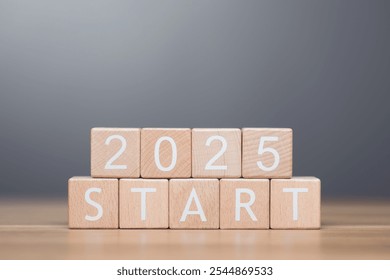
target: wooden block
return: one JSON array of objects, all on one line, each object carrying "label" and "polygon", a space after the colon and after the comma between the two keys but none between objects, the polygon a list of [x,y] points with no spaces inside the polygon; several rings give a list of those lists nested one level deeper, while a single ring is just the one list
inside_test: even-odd
[{"label": "wooden block", "polygon": [[268,179],[222,179],[220,182],[220,229],[269,229],[269,187],[270,183]]},{"label": "wooden block", "polygon": [[237,178],[241,177],[241,129],[192,129],[192,177],[207,178]]},{"label": "wooden block", "polygon": [[125,178],[125,177],[134,178],[140,177],[140,129],[136,128],[93,128],[91,131],[91,177],[98,177]]},{"label": "wooden block", "polygon": [[321,225],[320,211],[321,195],[321,183],[319,179],[314,177],[294,177],[291,179],[275,179],[271,180],[271,203],[270,212],[271,218],[270,225],[272,229],[319,229]]},{"label": "wooden block", "polygon": [[168,228],[168,179],[121,179],[119,185],[120,209],[120,228]]},{"label": "wooden block", "polygon": [[170,228],[181,229],[219,229],[219,179],[172,179],[169,183],[169,224]]},{"label": "wooden block", "polygon": [[242,128],[243,142],[243,152],[242,173],[244,178],[292,178],[292,129],[288,128]]},{"label": "wooden block", "polygon": [[68,204],[69,228],[118,228],[118,179],[99,179],[88,177],[74,177],[68,180]]},{"label": "wooden block", "polygon": [[191,130],[187,128],[182,129],[170,128],[146,128],[141,130],[141,174],[143,178],[187,178],[191,177]]}]

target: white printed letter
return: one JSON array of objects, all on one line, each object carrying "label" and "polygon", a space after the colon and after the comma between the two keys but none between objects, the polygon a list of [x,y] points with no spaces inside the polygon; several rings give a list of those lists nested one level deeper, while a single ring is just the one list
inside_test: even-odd
[{"label": "white printed letter", "polygon": [[156,188],[131,188],[131,192],[140,192],[141,194],[141,220],[144,221],[146,220],[146,193],[151,193],[156,192]]},{"label": "white printed letter", "polygon": [[[186,221],[187,215],[200,215],[201,221],[203,222],[207,221],[203,210],[196,192],[194,188],[193,188],[190,195],[188,199],[184,210],[181,217],[180,222],[184,222]],[[192,205],[192,200],[194,200],[198,210],[194,211],[190,211],[191,203]]]},{"label": "white printed letter", "polygon": [[90,194],[93,192],[101,193],[101,188],[89,188],[85,193],[85,201],[89,204],[94,207],[98,210],[98,212],[96,216],[92,216],[86,215],[85,218],[86,220],[91,221],[96,221],[100,219],[103,215],[103,209],[101,205],[96,202],[92,200],[91,201]]},{"label": "white printed letter", "polygon": [[[257,219],[250,207],[255,201],[255,192],[254,194],[253,190],[244,188],[239,188],[237,189],[236,190],[236,200],[235,219],[236,221],[240,221],[240,209],[244,207],[253,221],[257,221]],[[243,193],[249,194],[250,198],[249,202],[243,203],[240,200],[242,192]]]},{"label": "white printed letter", "polygon": [[308,188],[283,188],[283,192],[289,192],[293,193],[293,219],[294,221],[298,220],[298,193],[304,193],[308,192]]}]

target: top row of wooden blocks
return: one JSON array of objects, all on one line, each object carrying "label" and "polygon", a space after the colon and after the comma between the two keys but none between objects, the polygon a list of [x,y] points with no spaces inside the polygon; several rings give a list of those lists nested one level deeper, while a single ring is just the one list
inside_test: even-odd
[{"label": "top row of wooden blocks", "polygon": [[208,128],[117,128],[92,128],[91,133],[91,177],[118,178],[223,178],[292,178],[292,128],[258,128],[228,129],[218,128],[214,129]]}]

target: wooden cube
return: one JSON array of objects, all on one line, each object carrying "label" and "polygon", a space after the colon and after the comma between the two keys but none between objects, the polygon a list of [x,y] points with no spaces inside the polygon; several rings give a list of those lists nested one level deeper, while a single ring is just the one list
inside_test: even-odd
[{"label": "wooden cube", "polygon": [[68,180],[68,206],[69,228],[118,228],[118,179],[100,179],[88,177],[74,177]]},{"label": "wooden cube", "polygon": [[141,130],[141,174],[143,178],[187,178],[191,177],[191,130],[186,128],[182,129],[170,128],[146,128]]},{"label": "wooden cube", "polygon": [[292,178],[292,129],[288,128],[242,128],[243,142],[243,151],[242,174],[244,178]]},{"label": "wooden cube", "polygon": [[192,129],[192,177],[205,178],[237,178],[241,177],[241,129]]},{"label": "wooden cube", "polygon": [[220,182],[220,229],[269,229],[269,187],[270,183],[268,179],[222,179]]},{"label": "wooden cube", "polygon": [[294,177],[291,179],[275,179],[271,180],[271,197],[270,214],[271,218],[270,225],[272,229],[319,229],[321,225],[320,211],[321,195],[321,183],[319,179],[314,177]]},{"label": "wooden cube", "polygon": [[168,228],[168,179],[121,179],[119,185],[120,209],[120,228]]},{"label": "wooden cube", "polygon": [[91,177],[126,178],[124,177],[135,178],[140,177],[140,129],[136,128],[93,128],[91,131]]},{"label": "wooden cube", "polygon": [[169,224],[170,228],[179,229],[219,229],[219,179],[171,179],[169,183]]}]

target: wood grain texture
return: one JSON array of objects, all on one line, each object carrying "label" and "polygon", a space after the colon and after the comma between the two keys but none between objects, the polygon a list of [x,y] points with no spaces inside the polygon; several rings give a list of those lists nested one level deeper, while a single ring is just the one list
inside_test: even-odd
[{"label": "wood grain texture", "polygon": [[[242,169],[242,176],[245,178],[292,178],[292,154],[293,132],[291,128],[243,128],[242,131],[243,142]],[[266,151],[261,155],[259,155],[259,145],[261,137],[270,137],[278,137],[278,141],[268,141],[264,142],[264,148],[271,148],[276,150],[280,157],[280,162],[277,168],[271,171],[265,171],[259,168],[257,162],[261,161],[265,167],[271,167],[275,161],[275,157],[271,152]]]},{"label": "wood grain texture", "polygon": [[[220,182],[220,229],[269,229],[269,193],[270,183],[268,179],[222,179]],[[255,219],[252,218],[246,208],[241,207],[240,212],[239,221],[236,220],[236,201],[237,195],[236,191],[238,188],[244,191],[238,195],[240,203],[246,203],[250,202],[251,197],[246,191],[252,191],[254,196],[254,200],[252,204],[248,206]]]},{"label": "wood grain texture", "polygon": [[[241,129],[202,129],[198,128],[196,129],[192,129],[192,177],[197,178],[237,178],[241,177]],[[222,137],[227,141],[226,150],[211,166],[221,166],[227,168],[218,170],[212,169],[206,169],[206,164],[219,152],[223,146],[222,141],[215,139],[207,144],[208,139],[213,139],[214,136]]]},{"label": "wood grain texture", "polygon": [[[314,177],[294,177],[291,179],[271,179],[271,198],[270,213],[271,217],[270,222],[271,229],[318,229],[321,225],[321,183],[319,179]],[[293,190],[308,191],[296,193],[297,199],[297,213],[294,221],[293,206],[293,200],[294,194],[290,191],[295,191]]]},{"label": "wood grain texture", "polygon": [[21,198],[10,198],[0,197],[0,259],[172,259],[314,259],[390,259],[390,199],[330,199],[322,201],[322,230],[154,230],[68,230],[67,203],[65,199]]},{"label": "wood grain texture", "polygon": [[[93,128],[91,131],[91,177],[117,178],[136,178],[140,177],[140,128]],[[124,165],[125,169],[106,169],[105,167],[107,163],[122,147],[122,143],[120,139],[114,139],[110,140],[108,144],[105,143],[109,137],[115,135],[122,136],[126,141],[126,147],[124,151],[112,164],[115,165]]]},{"label": "wood grain texture", "polygon": [[[191,129],[187,128],[145,128],[141,130],[141,177],[146,178],[187,178],[191,177]],[[155,147],[157,140],[164,136],[172,138],[176,145],[177,149],[177,160],[173,169],[169,171],[163,171],[158,168],[155,161]],[[160,162],[163,167],[169,167],[172,162],[172,145],[167,141],[163,141],[160,146],[159,153],[159,158]]]},{"label": "wood grain texture", "polygon": [[[171,179],[169,183],[169,227],[175,229],[215,229],[219,228],[219,179]],[[197,214],[187,215],[185,221],[180,221],[187,204],[187,202],[190,200],[190,211],[197,211],[202,209],[206,220],[202,221],[201,216]],[[190,195],[193,190],[195,191],[201,207],[197,207],[195,199],[190,199]]]},{"label": "wood grain texture", "polygon": [[[120,228],[168,228],[168,179],[121,179],[119,185],[119,193],[120,201],[119,206]],[[145,198],[144,215],[142,218],[142,212],[141,208],[142,204],[142,195],[140,191],[143,189],[149,191],[144,194]]]},{"label": "wood grain texture", "polygon": [[[74,177],[68,180],[68,198],[69,228],[118,228],[118,179],[105,179],[86,177]],[[97,216],[99,212],[99,209],[87,202],[85,196],[86,192],[92,188],[96,188],[100,190],[100,192],[93,192],[89,194],[90,199],[101,206],[102,210],[102,214],[101,218],[95,221],[87,220],[86,215],[93,217]]]}]

